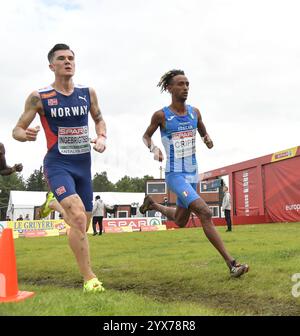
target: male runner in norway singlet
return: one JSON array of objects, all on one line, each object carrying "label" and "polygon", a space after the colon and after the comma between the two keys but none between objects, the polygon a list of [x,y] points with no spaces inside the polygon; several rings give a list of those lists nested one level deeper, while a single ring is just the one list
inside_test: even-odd
[{"label": "male runner in norway singlet", "polygon": [[156,203],[150,196],[146,196],[143,204],[140,208],[140,212],[144,214],[148,210],[155,210],[159,211],[169,219],[175,221],[178,226],[184,227],[189,219],[191,212],[196,214],[200,220],[205,234],[209,240],[222,256],[229,268],[232,277],[238,277],[247,272],[249,268],[247,264],[239,264],[230,255],[227,251],[212,221],[212,215],[210,209],[204,201],[198,194],[196,189],[199,182],[197,165],[195,153],[196,153],[195,140],[197,130],[208,148],[213,148],[213,143],[207,132],[198,109],[185,103],[188,96],[189,86],[189,81],[182,70],[171,70],[164,75],[158,85],[161,87],[161,91],[167,91],[171,94],[172,100],[171,105],[160,110],[154,113],[152,117],[151,122],[144,135],[143,140],[146,145],[154,155],[155,160],[163,161],[163,155],[161,151],[153,142],[151,138],[159,126],[162,140],[165,149],[167,158],[166,167],[166,181],[169,189],[177,195],[177,207],[176,209]]},{"label": "male runner in norway singlet", "polygon": [[64,219],[70,227],[68,237],[70,246],[73,252],[84,280],[84,292],[103,292],[104,288],[92,270],[90,260],[88,239],[86,233],[91,217],[93,193],[92,189],[90,143],[88,131],[88,114],[90,114],[95,123],[95,129],[97,137],[94,141],[94,149],[101,153],[105,150],[106,126],[98,105],[97,95],[92,88],[75,85],[72,78],[75,72],[75,54],[66,44],[57,44],[48,52],[49,67],[54,72],[55,80],[53,84],[47,88],[32,92],[26,100],[25,109],[13,131],[13,137],[19,141],[35,141],[40,127],[28,127],[38,113],[46,135],[48,151],[44,159],[44,172],[51,190],[64,210]]}]

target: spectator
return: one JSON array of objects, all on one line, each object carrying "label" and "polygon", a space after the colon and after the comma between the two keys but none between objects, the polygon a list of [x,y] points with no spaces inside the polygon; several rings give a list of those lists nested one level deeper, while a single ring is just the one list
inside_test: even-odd
[{"label": "spectator", "polygon": [[99,230],[99,235],[102,235],[103,227],[103,223],[102,225],[103,220],[105,205],[103,201],[101,199],[99,195],[98,194],[95,198],[95,201],[93,205],[92,216],[93,216],[92,221],[93,232],[93,236],[97,235],[96,223],[97,224],[98,222]]},{"label": "spectator", "polygon": [[24,220],[22,215],[21,213],[17,219],[17,221],[19,221]]},{"label": "spectator", "polygon": [[227,224],[227,228],[226,232],[230,232],[232,231],[231,214],[231,196],[228,190],[228,187],[226,186],[223,187],[224,194],[222,204],[222,210],[224,211],[225,215],[226,222]]}]

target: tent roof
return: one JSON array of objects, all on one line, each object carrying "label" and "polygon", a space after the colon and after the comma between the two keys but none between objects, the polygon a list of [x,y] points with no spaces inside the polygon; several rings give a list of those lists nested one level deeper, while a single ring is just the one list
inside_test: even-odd
[{"label": "tent roof", "polygon": [[[137,203],[142,204],[145,195],[144,193],[126,192],[93,192],[93,199],[95,199],[95,196],[99,195],[104,202],[109,205],[114,205],[118,204],[123,205],[129,205],[133,203]],[[20,207],[37,206],[43,204],[46,196],[46,192],[42,191],[16,191],[12,190],[10,193],[10,202],[16,207]]]}]

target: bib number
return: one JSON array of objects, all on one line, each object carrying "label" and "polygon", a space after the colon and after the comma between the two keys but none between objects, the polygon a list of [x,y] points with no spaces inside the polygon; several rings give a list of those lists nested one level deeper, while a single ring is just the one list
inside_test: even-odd
[{"label": "bib number", "polygon": [[58,148],[60,153],[63,154],[68,155],[81,154],[90,152],[90,146],[88,126],[83,126],[79,127],[58,127]]}]

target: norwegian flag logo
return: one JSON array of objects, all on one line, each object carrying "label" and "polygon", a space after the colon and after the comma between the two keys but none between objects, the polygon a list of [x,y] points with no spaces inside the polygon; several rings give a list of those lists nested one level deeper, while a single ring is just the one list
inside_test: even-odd
[{"label": "norwegian flag logo", "polygon": [[58,188],[55,190],[57,196],[59,196],[66,192],[66,190],[64,186],[62,186]]},{"label": "norwegian flag logo", "polygon": [[48,99],[48,106],[53,106],[58,105],[58,101],[57,98],[50,98],[52,99]]}]

